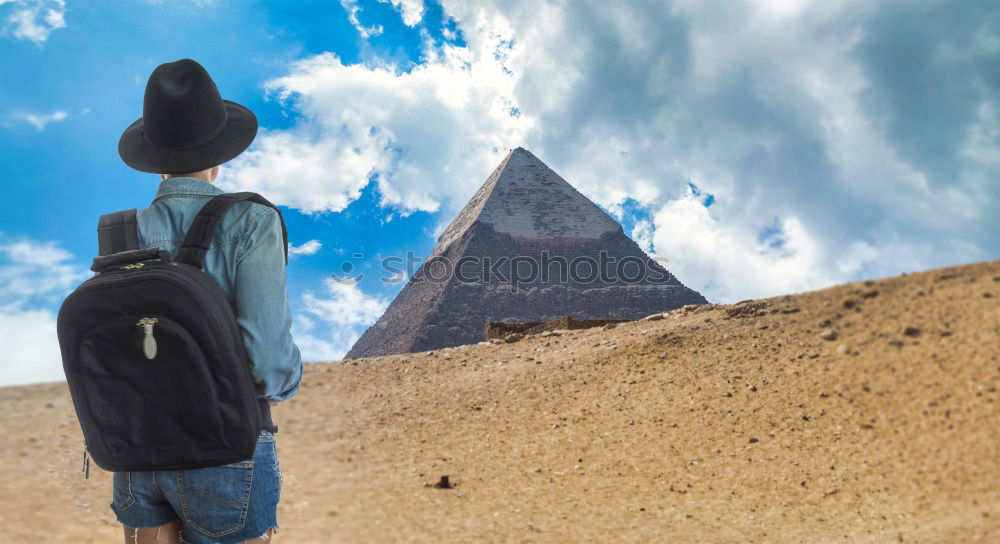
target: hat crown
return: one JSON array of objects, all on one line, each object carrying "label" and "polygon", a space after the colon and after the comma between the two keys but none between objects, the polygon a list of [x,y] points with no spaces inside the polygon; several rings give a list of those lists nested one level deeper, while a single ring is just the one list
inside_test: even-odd
[{"label": "hat crown", "polygon": [[183,59],[175,62],[162,64],[155,69],[148,80],[144,96],[143,113],[143,137],[154,145],[171,148],[182,148],[199,145],[215,137],[226,124],[227,114],[225,105],[216,85],[205,69],[193,59]]}]

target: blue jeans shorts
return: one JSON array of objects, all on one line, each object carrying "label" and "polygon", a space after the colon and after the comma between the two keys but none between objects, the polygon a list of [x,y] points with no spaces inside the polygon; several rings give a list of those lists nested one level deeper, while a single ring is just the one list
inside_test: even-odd
[{"label": "blue jeans shorts", "polygon": [[282,482],[274,435],[262,429],[252,458],[222,466],[177,471],[113,472],[113,500],[110,506],[123,526],[133,528],[161,526],[179,517],[182,523],[182,540],[194,544],[232,544],[259,537],[269,529],[277,529],[276,516]]}]

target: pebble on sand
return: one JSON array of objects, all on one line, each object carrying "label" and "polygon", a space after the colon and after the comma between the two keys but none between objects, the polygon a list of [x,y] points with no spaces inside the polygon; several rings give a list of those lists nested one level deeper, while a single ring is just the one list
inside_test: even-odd
[{"label": "pebble on sand", "polygon": [[831,341],[837,339],[839,335],[836,330],[827,328],[819,333],[820,338],[824,340]]},{"label": "pebble on sand", "polygon": [[454,488],[454,484],[449,481],[449,475],[442,475],[439,480],[439,481],[433,484],[425,484],[425,487],[432,487],[440,489],[450,489]]}]

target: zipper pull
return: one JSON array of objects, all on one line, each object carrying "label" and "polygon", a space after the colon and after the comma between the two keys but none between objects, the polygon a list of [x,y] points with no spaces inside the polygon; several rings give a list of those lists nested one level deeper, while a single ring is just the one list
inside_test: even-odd
[{"label": "zipper pull", "polygon": [[86,441],[84,441],[83,471],[85,474],[85,479],[89,479],[89,464],[88,451],[86,445]]},{"label": "zipper pull", "polygon": [[137,326],[142,327],[144,332],[143,347],[144,355],[150,360],[155,358],[157,353],[157,344],[154,336],[153,335],[153,327],[158,322],[157,318],[146,317],[141,319],[137,322]]}]

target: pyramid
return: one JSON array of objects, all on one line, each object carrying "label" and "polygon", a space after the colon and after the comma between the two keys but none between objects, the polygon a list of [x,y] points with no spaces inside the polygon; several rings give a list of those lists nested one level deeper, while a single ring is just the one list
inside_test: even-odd
[{"label": "pyramid", "polygon": [[483,341],[485,323],[492,321],[540,322],[567,315],[577,319],[635,319],[687,305],[707,303],[701,294],[684,286],[625,235],[622,226],[527,150],[519,147],[510,152],[440,236],[436,248],[386,310],[383,316],[358,339],[345,358],[358,358],[431,350]]}]

